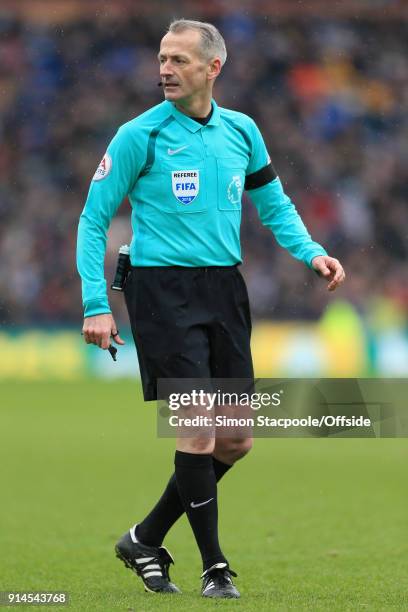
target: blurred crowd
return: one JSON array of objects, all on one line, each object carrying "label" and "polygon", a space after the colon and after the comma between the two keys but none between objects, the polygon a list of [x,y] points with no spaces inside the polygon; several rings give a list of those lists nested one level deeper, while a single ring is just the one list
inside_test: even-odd
[{"label": "blurred crowd", "polygon": [[[300,19],[277,21],[255,13],[222,11],[214,21],[227,40],[228,60],[214,91],[218,104],[250,114],[261,128],[275,168],[313,236],[344,264],[348,278],[340,294],[363,313],[369,311],[376,299],[385,298],[406,314],[408,307],[407,261],[408,249],[408,115],[408,40],[406,23],[398,21]],[[5,325],[81,323],[80,283],[75,266],[76,225],[86,198],[89,181],[117,127],[162,100],[162,91],[157,87],[158,73],[157,53],[159,42],[171,15],[153,18],[138,16],[80,18],[62,26],[33,25],[0,12],[0,258],[0,322]],[[244,208],[242,232],[244,261],[243,272],[247,280],[254,317],[278,319],[318,319],[330,299],[323,281],[277,246],[270,232],[261,227],[254,208],[247,198]],[[112,224],[107,257],[107,279],[111,280],[119,244],[129,241],[129,204],[125,201]],[[115,295],[111,301],[119,320],[126,318],[121,296]]]}]

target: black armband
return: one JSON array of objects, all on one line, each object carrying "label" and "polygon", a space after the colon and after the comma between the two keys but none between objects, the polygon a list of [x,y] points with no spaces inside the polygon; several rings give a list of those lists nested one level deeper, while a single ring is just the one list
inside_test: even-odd
[{"label": "black armband", "polygon": [[278,177],[273,167],[272,163],[268,164],[259,170],[253,173],[246,176],[245,183],[245,190],[249,190],[261,187],[265,185]]}]

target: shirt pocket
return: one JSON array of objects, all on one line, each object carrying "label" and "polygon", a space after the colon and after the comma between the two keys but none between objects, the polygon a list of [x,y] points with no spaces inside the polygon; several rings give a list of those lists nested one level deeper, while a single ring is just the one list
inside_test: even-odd
[{"label": "shirt pocket", "polygon": [[165,212],[179,214],[189,214],[207,211],[206,176],[206,172],[204,162],[200,162],[177,160],[177,164],[166,160],[161,162],[159,176],[157,176],[160,195],[156,202],[156,206]]},{"label": "shirt pocket", "polygon": [[245,171],[240,161],[235,158],[217,158],[217,177],[218,209],[228,211],[240,211],[242,196],[244,189],[245,175]]}]

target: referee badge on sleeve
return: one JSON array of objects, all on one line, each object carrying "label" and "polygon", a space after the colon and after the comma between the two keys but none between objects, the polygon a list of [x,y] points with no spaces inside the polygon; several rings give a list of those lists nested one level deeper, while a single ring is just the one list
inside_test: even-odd
[{"label": "referee badge on sleeve", "polygon": [[111,158],[108,153],[105,153],[105,154],[100,163],[94,175],[92,180],[94,181],[98,181],[103,179],[107,177],[110,172],[112,166],[112,162]]},{"label": "referee badge on sleeve", "polygon": [[186,170],[184,171],[172,171],[172,187],[173,193],[179,202],[184,205],[192,204],[199,192],[199,170]]}]

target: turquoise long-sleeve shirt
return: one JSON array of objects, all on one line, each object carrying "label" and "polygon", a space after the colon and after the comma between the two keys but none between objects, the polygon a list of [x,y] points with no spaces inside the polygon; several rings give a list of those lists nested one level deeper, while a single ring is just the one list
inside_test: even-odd
[{"label": "turquoise long-sleeve shirt", "polygon": [[242,206],[242,194],[246,189],[257,209],[262,223],[270,228],[279,244],[309,267],[314,256],[327,254],[323,247],[313,241],[289,197],[285,195],[280,180],[275,174],[261,134],[254,121],[247,115],[219,107],[212,99],[212,115],[206,126],[182,113],[170,101],[165,101],[120,127],[94,175],[79,223],[77,249],[77,266],[81,277],[85,317],[110,312],[104,270],[107,234],[110,223],[122,201],[128,196],[131,206],[131,224],[133,234],[130,247],[131,265],[136,266],[165,266],[176,265],[192,267],[233,265],[241,262],[240,229]]}]

